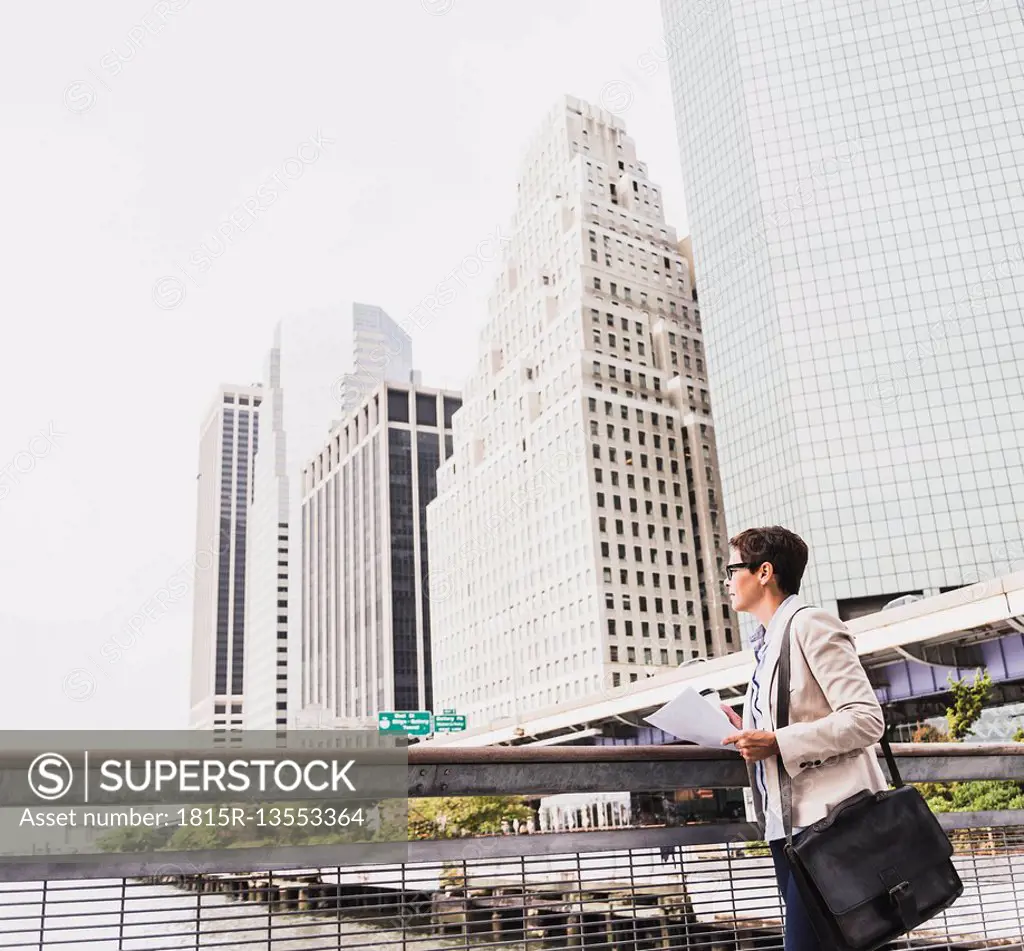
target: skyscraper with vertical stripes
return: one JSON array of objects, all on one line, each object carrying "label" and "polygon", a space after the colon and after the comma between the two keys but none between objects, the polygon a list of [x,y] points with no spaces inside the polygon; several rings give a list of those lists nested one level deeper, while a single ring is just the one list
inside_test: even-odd
[{"label": "skyscraper with vertical stripes", "polygon": [[205,570],[196,571],[193,601],[193,631],[191,677],[190,724],[193,728],[218,730],[242,727],[244,700],[245,602],[245,568],[247,517],[252,495],[253,460],[258,446],[259,415],[262,393],[260,386],[222,386],[202,424],[197,482],[196,566]]},{"label": "skyscraper with vertical stripes", "polygon": [[344,418],[348,406],[383,380],[408,381],[412,370],[411,338],[378,306],[358,304],[309,311],[283,318],[276,327],[263,371],[264,405],[261,417],[261,450],[254,465],[252,510],[248,532],[247,589],[246,700],[244,728],[262,730],[287,728],[300,706],[299,674],[303,628],[308,622],[302,602],[304,536],[301,517],[302,469],[321,450],[334,426]]},{"label": "skyscraper with vertical stripes", "polygon": [[437,469],[453,452],[452,423],[462,399],[458,393],[412,384],[381,383],[335,428],[303,470],[303,590],[302,700],[304,708],[323,709],[334,718],[352,721],[386,710],[431,709],[433,702],[431,650],[431,608],[426,509],[435,496]]}]

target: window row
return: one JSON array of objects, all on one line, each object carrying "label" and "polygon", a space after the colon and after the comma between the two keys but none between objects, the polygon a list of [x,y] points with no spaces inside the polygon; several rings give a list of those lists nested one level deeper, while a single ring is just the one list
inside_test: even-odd
[{"label": "window row", "polygon": [[[613,493],[611,508],[616,511],[624,511],[621,496]],[[631,496],[628,501],[628,511],[635,514],[639,512],[639,500]],[[604,492],[597,492],[596,497],[597,508],[606,508],[606,498]],[[654,514],[654,503],[650,500],[644,500],[645,514],[650,515]],[[668,503],[660,503],[660,513],[662,518],[668,518],[669,508]],[[677,519],[682,520],[684,516],[682,506],[678,505],[675,508]],[[712,505],[716,504],[714,490],[708,490],[708,500]],[[666,495],[664,480],[659,480],[659,491],[661,495]],[[679,483],[673,483],[674,487],[679,490],[674,493],[677,498],[681,498],[681,491]],[[690,501],[693,505],[696,500],[695,492],[690,491]],[[616,483],[617,472],[613,471],[612,485]]]},{"label": "window row", "polygon": [[[653,665],[653,648],[643,648],[643,657],[642,664]],[[629,646],[626,650],[626,663],[637,663],[636,647]],[[669,649],[660,649],[658,663],[663,666],[669,666]],[[617,646],[613,645],[609,648],[609,658],[611,662],[619,662],[619,651]],[[675,650],[675,665],[682,665],[686,659],[684,650]]]},{"label": "window row", "polygon": [[[644,563],[642,546],[633,546],[633,561],[639,563]],[[611,547],[609,542],[600,542],[601,556],[606,559],[611,557]],[[619,560],[627,560],[627,547],[624,543],[616,546]],[[649,564],[659,564],[658,555],[658,549],[653,548],[649,550]],[[674,554],[670,549],[664,552],[666,566],[674,566]],[[684,566],[688,566],[688,554],[684,552],[680,554],[680,563]]]},{"label": "window row", "polygon": [[[628,405],[623,403],[619,405],[619,415],[621,419],[628,420],[630,415]],[[614,402],[605,400],[603,406],[605,416],[613,416]],[[668,429],[674,430],[674,416],[669,413],[664,413],[665,424]],[[588,408],[591,413],[596,413],[598,409],[598,402],[596,398],[590,397],[588,401]],[[651,426],[657,428],[660,424],[660,416],[658,412],[651,412]],[[637,422],[644,422],[644,411],[638,407],[635,411]],[[646,377],[640,373],[641,386],[646,386]],[[661,389],[657,377],[654,382],[654,389]],[[706,426],[702,424],[702,436],[706,430]]]},{"label": "window row", "polygon": [[[677,622],[671,622],[672,639],[678,642],[683,640],[682,624]],[[616,637],[618,630],[618,625],[616,619],[610,618],[607,622],[607,630],[610,637]],[[658,639],[667,639],[667,624],[663,622],[656,622],[656,630]],[[623,630],[626,637],[634,636],[634,622],[626,619],[623,623]],[[641,620],[640,625],[642,638],[650,638],[650,622]],[[696,643],[698,634],[696,625],[689,625],[689,640]]]},{"label": "window row", "polygon": [[[632,595],[624,591],[620,596],[620,606],[623,611],[632,611]],[[637,610],[641,613],[647,613],[649,602],[648,597],[640,595],[637,599]],[[664,613],[664,599],[656,596],[653,600],[653,609],[655,613],[660,614]],[[605,597],[605,607],[611,610],[616,609],[614,592],[606,592]],[[670,613],[676,615],[680,614],[679,601],[675,599],[669,599]],[[694,609],[694,602],[687,601],[686,612],[688,616],[695,616]]]},{"label": "window row", "polygon": [[[590,420],[590,436],[600,437],[600,428],[598,420]],[[662,438],[659,434],[653,433],[653,448],[662,449]],[[675,454],[677,444],[675,437],[668,437],[668,451]],[[638,430],[638,445],[646,445],[647,433],[643,430]],[[608,424],[606,432],[609,439],[614,439],[616,432],[614,425]],[[594,458],[601,458],[599,445],[594,445],[592,452]],[[609,461],[616,461],[615,448],[609,446]],[[643,410],[638,409],[636,413],[638,422],[643,422],[644,414]],[[672,472],[677,473],[678,469],[673,467]],[[623,442],[628,442],[629,438],[624,438]]]},{"label": "window row", "polygon": [[[592,459],[601,460],[606,450],[609,463],[618,463],[618,448],[613,446],[602,447],[598,442],[592,445]],[[633,454],[631,450],[623,450],[623,465],[633,465]],[[677,459],[669,459],[669,471],[675,475],[679,475],[679,465]],[[664,456],[655,455],[655,466],[657,471],[665,471],[664,464]],[[622,428],[621,442],[628,444],[631,440],[631,432],[627,427]],[[647,434],[643,429],[637,432],[638,445],[645,446]],[[661,445],[660,435],[654,434],[654,448],[658,449]],[[615,431],[613,426],[608,424],[608,438],[615,439]],[[591,434],[598,437],[599,433],[595,425],[597,421],[592,421]],[[674,448],[674,440],[670,440]]]},{"label": "window row", "polygon": [[[645,587],[645,573],[642,571],[635,571],[635,582],[637,587]],[[653,571],[651,574],[652,586],[656,588],[661,588],[661,574]],[[677,586],[675,574],[667,574],[669,590],[676,590]],[[610,583],[613,577],[611,568],[606,566],[603,570],[603,575],[605,583]],[[620,569],[620,583],[624,584],[628,584],[628,573],[627,569]]]},{"label": "window row", "polygon": [[[619,470],[610,470],[610,483],[612,487],[620,487]],[[657,482],[657,494],[667,497],[667,482],[660,478]],[[603,469],[594,469],[595,484],[604,484]],[[642,477],[643,491],[654,494],[649,477]],[[675,498],[682,498],[681,487],[679,483],[673,483],[673,494]],[[624,465],[633,466],[633,454],[627,451],[624,455]],[[627,472],[627,488],[635,488],[635,479],[630,479],[631,474]],[[641,455],[641,468],[647,468],[647,455]],[[635,507],[630,511],[636,511]],[[695,498],[691,498],[692,503]]]},{"label": "window row", "polygon": [[[599,531],[603,534],[609,533],[606,516],[600,516],[598,520]],[[624,522],[618,518],[615,522],[615,534],[620,535],[625,535]],[[662,528],[663,541],[671,542],[671,528],[665,524]],[[647,522],[647,538],[654,539],[656,532],[656,525]],[[685,543],[686,533],[684,527],[677,527],[678,543]],[[631,523],[633,537],[640,537],[640,523],[635,521]]]}]

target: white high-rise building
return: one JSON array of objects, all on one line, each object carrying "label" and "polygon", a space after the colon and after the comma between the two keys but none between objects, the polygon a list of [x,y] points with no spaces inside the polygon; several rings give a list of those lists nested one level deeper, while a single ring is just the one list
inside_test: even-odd
[{"label": "white high-rise building", "polygon": [[[264,369],[260,451],[255,458],[253,500],[249,520],[249,549],[247,561],[247,631],[245,659],[245,726],[249,729],[287,728],[290,714],[299,711],[299,666],[302,626],[301,507],[303,466],[319,451],[334,425],[341,419],[348,381],[367,367],[389,380],[408,380],[412,371],[410,338],[377,308],[357,304],[350,310],[342,307],[285,318],[277,326]],[[376,334],[357,334],[356,326],[367,313],[374,326],[386,330],[387,343]]]},{"label": "white high-rise building", "polygon": [[456,708],[474,726],[601,691],[689,660],[726,653],[740,647],[721,583],[727,536],[720,509],[715,440],[705,373],[701,330],[686,259],[663,213],[660,189],[650,180],[620,119],[577,99],[567,97],[550,113],[528,150],[519,185],[518,205],[481,340],[481,358],[463,393],[464,407],[454,418],[454,454],[438,471],[438,497],[426,510],[430,551],[435,708]]},{"label": "white high-rise building", "polygon": [[248,512],[252,488],[253,461],[258,445],[259,410],[262,392],[258,386],[222,386],[201,427],[197,484],[196,564],[198,568],[194,581],[190,727],[211,730],[237,729],[243,727],[244,698],[245,608],[245,568]]},{"label": "white high-rise building", "polygon": [[435,496],[437,468],[453,452],[452,417],[461,405],[459,394],[416,385],[380,384],[331,435],[303,472],[304,579],[302,693],[304,709],[323,710],[340,719],[366,717],[383,710],[432,709],[431,604],[425,579],[429,576],[426,506]]},{"label": "white high-rise building", "polygon": [[665,37],[719,430],[727,515],[732,529],[778,522],[802,534],[812,556],[802,594],[847,618],[875,610],[901,594],[934,593],[1007,570],[1024,531],[1024,386],[1020,370],[1024,359],[1024,203],[1020,175],[1024,143],[1024,8],[1015,0],[841,0],[820,4],[781,0],[663,0]]}]

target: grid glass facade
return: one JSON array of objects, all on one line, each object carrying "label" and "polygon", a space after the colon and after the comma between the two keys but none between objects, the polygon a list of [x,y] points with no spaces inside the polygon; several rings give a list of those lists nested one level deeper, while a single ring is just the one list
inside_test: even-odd
[{"label": "grid glass facade", "polygon": [[715,411],[727,517],[731,530],[778,521],[801,533],[812,548],[804,595],[844,614],[847,606],[915,591],[931,593],[1007,570],[1024,534],[1024,490],[1021,362],[1024,357],[1024,203],[1019,170],[1024,147],[1024,10],[1016,1],[847,0],[815,6],[788,0],[663,0],[665,54],[671,77]]}]

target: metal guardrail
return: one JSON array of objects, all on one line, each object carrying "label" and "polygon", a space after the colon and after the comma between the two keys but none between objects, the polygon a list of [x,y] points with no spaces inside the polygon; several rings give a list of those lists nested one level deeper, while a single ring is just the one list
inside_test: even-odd
[{"label": "metal guardrail", "polygon": [[[734,822],[411,842],[405,863],[339,867],[305,849],[299,857],[278,855],[254,869],[205,867],[200,853],[168,855],[162,870],[96,868],[75,872],[103,879],[70,881],[55,877],[0,885],[0,949],[90,948],[123,951],[274,948],[314,951],[329,948],[496,948],[705,949],[709,951],[781,948],[781,907],[770,858],[756,842],[755,827]],[[685,747],[476,748],[409,748],[409,779],[411,796],[678,789],[745,785],[746,770],[736,754]],[[940,815],[953,837],[966,894],[952,908],[898,944],[903,948],[1024,948],[1024,813]],[[910,780],[1024,779],[1024,745],[894,746],[900,771]]]},{"label": "metal guardrail", "polygon": [[[695,788],[738,788],[748,785],[747,769],[738,753],[684,745],[641,746],[444,748],[412,745],[408,750],[408,798],[441,796],[524,795],[540,796],[570,793],[645,792]],[[338,862],[334,846],[298,846],[248,851],[243,855],[223,850],[215,852],[161,852],[157,862],[126,854],[93,862],[63,863],[56,857],[51,864],[0,862],[0,881],[77,878],[158,876],[166,865],[197,873],[233,872],[258,867],[264,870],[326,865]],[[1024,744],[951,744],[895,744],[892,748],[900,773],[907,782],[1008,779],[1024,781]],[[378,843],[367,846],[360,859],[345,859],[350,864],[387,864],[448,859],[451,846],[443,842]],[[684,826],[701,841],[713,841],[717,826]],[[754,827],[741,824],[728,835],[750,839],[758,837]],[[555,833],[585,836],[586,848],[593,848],[595,833]],[[888,777],[888,768],[879,749],[879,765]],[[609,836],[627,835],[628,830],[615,830]]]},{"label": "metal guardrail", "polygon": [[[636,792],[680,788],[735,788],[749,784],[745,765],[738,753],[685,745],[652,746],[522,747],[482,747],[468,748],[415,746],[409,747],[410,797],[528,794],[545,795],[573,792],[627,791]],[[927,743],[891,745],[899,771],[906,782],[1002,779],[1024,780],[1024,744]],[[883,756],[878,747],[879,762],[886,777],[890,776]]]}]

